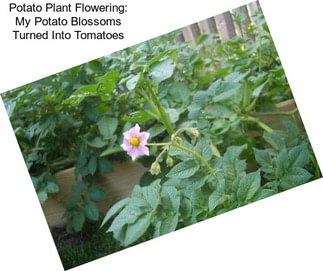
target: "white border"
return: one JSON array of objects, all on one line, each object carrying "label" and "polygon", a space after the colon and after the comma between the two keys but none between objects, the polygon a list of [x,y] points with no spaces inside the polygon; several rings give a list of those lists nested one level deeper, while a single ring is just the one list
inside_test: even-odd
[{"label": "white border", "polygon": [[[76,268],[76,270],[252,270],[323,270],[323,263],[321,257],[323,240],[322,197],[323,185],[321,180],[308,184],[181,230],[95,261]],[[8,1],[2,0],[1,5],[1,71],[0,90],[6,90],[73,66],[185,25],[192,23],[248,2],[227,0],[220,3],[216,1],[126,1],[133,6],[125,31],[129,34],[129,38],[121,43],[73,46],[67,45],[64,52],[61,47],[48,43],[46,49],[38,47],[37,43],[13,45],[6,36],[8,24],[3,19],[7,18],[4,5]],[[1,214],[0,243],[2,254],[0,265],[2,270],[63,270],[58,255],[36,196],[6,113],[1,101],[0,106],[0,169],[1,191],[0,202]],[[323,154],[321,141],[323,137],[322,124],[322,87],[321,78],[323,58],[320,39],[321,27],[321,5],[319,0],[297,1],[284,1],[262,0],[261,4],[304,122],[319,163],[323,166]]]}]

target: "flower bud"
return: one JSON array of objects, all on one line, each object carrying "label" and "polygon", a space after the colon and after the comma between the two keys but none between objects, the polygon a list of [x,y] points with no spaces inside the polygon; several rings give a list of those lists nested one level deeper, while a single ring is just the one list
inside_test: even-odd
[{"label": "flower bud", "polygon": [[191,128],[191,132],[190,130],[191,134],[195,137],[198,137],[199,136],[199,132],[197,128]]},{"label": "flower bud", "polygon": [[156,160],[154,163],[153,162],[150,169],[150,173],[153,175],[158,175],[161,171],[161,169],[159,164]]},{"label": "flower bud", "polygon": [[166,160],[166,163],[167,167],[172,167],[174,163],[172,158],[170,157],[169,156]]}]

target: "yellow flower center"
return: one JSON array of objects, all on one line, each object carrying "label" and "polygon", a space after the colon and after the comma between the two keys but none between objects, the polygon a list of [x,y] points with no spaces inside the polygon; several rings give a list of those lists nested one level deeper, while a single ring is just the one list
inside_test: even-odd
[{"label": "yellow flower center", "polygon": [[134,137],[130,139],[129,142],[132,146],[138,147],[140,143],[140,140],[136,137]]}]

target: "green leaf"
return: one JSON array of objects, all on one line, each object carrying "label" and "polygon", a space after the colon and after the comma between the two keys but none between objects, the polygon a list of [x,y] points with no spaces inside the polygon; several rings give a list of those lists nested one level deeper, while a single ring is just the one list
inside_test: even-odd
[{"label": "green leaf", "polygon": [[97,221],[99,217],[99,211],[97,207],[94,202],[90,201],[84,206],[84,208],[85,214],[88,219],[95,221]]},{"label": "green leaf", "polygon": [[111,207],[106,214],[100,227],[102,227],[111,217],[117,213],[128,204],[129,200],[129,198],[126,198],[118,202]]},{"label": "green leaf", "polygon": [[166,109],[166,111],[168,115],[169,119],[171,123],[176,123],[178,121],[180,113],[179,115],[179,112],[175,109],[170,108]]},{"label": "green leaf", "polygon": [[253,201],[257,201],[268,197],[273,195],[277,193],[273,190],[269,189],[262,189],[254,195],[253,200]]},{"label": "green leaf", "polygon": [[86,183],[81,181],[82,182],[77,182],[73,187],[73,191],[77,193],[81,193],[87,189],[87,187]]},{"label": "green leaf", "polygon": [[258,171],[250,173],[245,177],[240,180],[239,187],[237,193],[237,197],[239,201],[244,203],[249,200],[254,196],[258,189],[259,189],[261,180],[260,177],[260,172],[258,169]]},{"label": "green leaf", "polygon": [[94,156],[93,155],[90,159],[88,166],[89,171],[92,176],[94,175],[97,169],[97,158]]},{"label": "green leaf", "polygon": [[91,141],[88,141],[87,144],[92,147],[97,148],[101,148],[108,144],[108,142],[103,140],[101,137],[97,137],[95,138]]},{"label": "green leaf", "polygon": [[255,89],[253,90],[252,94],[253,96],[258,97],[261,93],[263,89],[267,83],[267,81],[264,82],[264,83],[260,85]]},{"label": "green leaf", "polygon": [[268,151],[266,150],[259,150],[255,148],[254,147],[254,152],[255,158],[257,162],[262,168],[262,170],[265,170],[266,172],[270,171],[271,163],[271,159]]},{"label": "green leaf", "polygon": [[309,152],[306,144],[301,144],[303,145],[296,146],[294,147],[288,152],[289,164],[290,167],[303,167],[308,163],[309,157]]},{"label": "green leaf", "polygon": [[276,166],[275,173],[278,178],[282,176],[288,168],[289,164],[288,158],[288,154],[286,150],[287,149],[282,149],[280,153],[278,155],[276,159]]},{"label": "green leaf", "polygon": [[162,203],[163,208],[168,209],[166,210],[176,212],[179,210],[180,204],[180,197],[178,192],[175,187],[169,186],[164,186],[161,193]]},{"label": "green leaf", "polygon": [[194,148],[194,151],[198,152],[206,161],[209,161],[212,157],[212,150],[210,145],[205,139],[201,139],[196,145]]},{"label": "green leaf", "polygon": [[48,182],[46,186],[46,191],[49,193],[57,193],[59,192],[59,188],[57,184],[53,182]]},{"label": "green leaf", "polygon": [[77,232],[81,231],[81,230],[83,226],[85,221],[85,217],[83,212],[77,212],[79,213],[74,214],[72,220],[73,229]]},{"label": "green leaf", "polygon": [[138,83],[142,78],[142,74],[140,74],[142,73],[138,74],[134,76],[133,76],[127,81],[126,85],[129,90],[131,90],[135,89]]},{"label": "green leaf", "polygon": [[149,74],[153,80],[154,80],[159,83],[171,77],[173,74],[175,66],[175,63],[169,58],[165,58],[167,59],[162,60],[151,65],[149,72]]},{"label": "green leaf", "polygon": [[163,125],[157,124],[155,125],[146,131],[151,135],[149,137],[150,139],[161,134],[161,133],[165,131],[165,127]]},{"label": "green leaf", "polygon": [[101,156],[99,157],[104,157],[112,154],[124,151],[121,147],[109,147],[99,155]]},{"label": "green leaf", "polygon": [[194,162],[196,161],[190,160],[182,162],[181,162],[172,168],[166,176],[166,177],[171,178],[181,178],[179,179],[187,178],[192,176],[196,173],[199,168],[199,165]]},{"label": "green leaf", "polygon": [[277,150],[281,150],[281,149],[285,148],[285,144],[281,137],[278,136],[277,133],[273,132],[269,133],[265,133],[263,137],[271,146]]},{"label": "green leaf", "polygon": [[95,187],[91,187],[93,188],[90,188],[89,192],[91,199],[95,201],[99,201],[105,199],[106,199],[107,195],[107,193],[103,190]]},{"label": "green leaf", "polygon": [[206,91],[198,91],[194,94],[193,99],[193,103],[199,106],[200,107],[202,107],[208,104],[210,100],[210,97],[208,96]]},{"label": "green leaf", "polygon": [[241,86],[241,84],[233,82],[222,82],[222,84],[218,87],[214,97],[213,100],[214,102],[218,102],[230,99],[235,95],[237,94]]},{"label": "green leaf", "polygon": [[210,211],[212,211],[219,205],[223,203],[226,199],[226,197],[222,194],[217,191],[214,191],[210,196],[209,198],[208,205]]},{"label": "green leaf", "polygon": [[111,137],[114,133],[118,125],[118,119],[106,116],[104,116],[100,118],[97,124],[100,132],[103,137],[107,138]]},{"label": "green leaf", "polygon": [[100,85],[100,92],[105,93],[111,93],[112,91],[115,87],[116,83],[120,76],[121,75],[117,72],[115,71],[111,71],[107,73],[99,79]]},{"label": "green leaf", "polygon": [[144,111],[135,111],[128,116],[124,116],[122,119],[123,121],[140,122],[145,122],[153,118],[152,117],[152,116],[146,112]]},{"label": "green leaf", "polygon": [[145,233],[149,226],[151,222],[151,214],[149,213],[139,217],[134,223],[128,225],[127,228],[125,236],[124,245],[124,246],[128,246],[137,240]]},{"label": "green leaf", "polygon": [[148,202],[152,209],[156,209],[160,201],[159,189],[152,185],[148,186],[146,186],[142,188],[142,190],[143,198]]},{"label": "green leaf", "polygon": [[72,197],[68,198],[66,202],[64,202],[64,207],[67,209],[72,209],[78,205],[78,204],[82,199],[81,195],[73,195]]},{"label": "green leaf", "polygon": [[112,165],[107,158],[99,158],[98,163],[98,168],[99,172],[104,173],[109,173],[113,171],[113,167]]},{"label": "green leaf", "polygon": [[292,188],[305,183],[310,180],[311,176],[312,176],[309,172],[302,168],[298,167],[292,167],[294,168],[290,168],[282,178],[281,176],[281,187],[285,190]]},{"label": "green leaf", "polygon": [[93,84],[94,85],[90,85],[84,86],[75,91],[71,96],[63,101],[63,104],[69,104],[75,107],[79,104],[87,97],[92,96],[96,96],[98,95],[97,90],[97,85]]},{"label": "green leaf", "polygon": [[108,232],[111,232],[119,229],[125,225],[127,224],[131,224],[135,222],[139,216],[141,216],[147,213],[147,205],[146,201],[143,200],[138,198],[131,198],[126,207],[119,214],[113,221],[109,229],[108,228]]},{"label": "green leaf", "polygon": [[176,102],[180,103],[184,103],[188,102],[190,93],[188,89],[184,83],[180,82],[174,82],[170,87],[169,92],[170,94]]},{"label": "green leaf", "polygon": [[168,217],[162,221],[160,228],[160,235],[163,235],[171,232],[175,230],[177,226],[179,218],[179,214],[176,213],[176,214],[166,216]]},{"label": "green leaf", "polygon": [[46,201],[48,196],[47,197],[47,192],[43,190],[41,192],[40,190],[37,194],[39,200],[41,204],[45,202]]}]

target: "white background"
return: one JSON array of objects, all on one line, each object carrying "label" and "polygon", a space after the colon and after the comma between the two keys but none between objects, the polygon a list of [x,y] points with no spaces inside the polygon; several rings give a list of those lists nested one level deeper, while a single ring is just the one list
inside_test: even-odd
[{"label": "white background", "polygon": [[[242,270],[323,270],[322,252],[323,248],[323,221],[322,217],[323,197],[323,184],[322,179],[192,226],[84,265],[74,270]],[[10,32],[13,18],[8,13],[8,0],[0,0],[1,38],[0,88],[2,92],[96,58],[186,25],[247,3],[249,1],[221,0],[178,1],[124,0],[130,10],[123,18],[124,25],[119,30],[125,32],[127,38],[122,41],[63,41],[59,42],[41,41],[14,41]],[[63,270],[61,263],[31,182],[20,151],[2,102],[0,102],[0,206],[1,210],[0,237],[1,258],[0,265],[1,270]],[[322,68],[323,58],[321,38],[322,29],[320,0],[294,1],[264,0],[260,1],[303,120],[320,165],[323,165],[323,148],[321,142],[323,137],[322,120]]]}]

